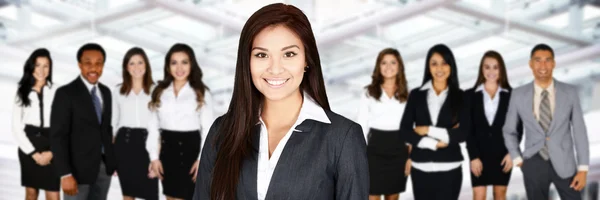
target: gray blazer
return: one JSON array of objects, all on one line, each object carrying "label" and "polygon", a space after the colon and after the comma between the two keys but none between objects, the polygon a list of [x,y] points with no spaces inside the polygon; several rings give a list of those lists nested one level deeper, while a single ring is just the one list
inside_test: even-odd
[{"label": "gray blazer", "polygon": [[[273,174],[266,196],[266,200],[361,200],[368,199],[369,185],[369,173],[366,152],[366,145],[361,127],[354,122],[330,111],[325,111],[332,124],[327,124],[312,120],[306,120],[299,125],[295,127],[296,130],[287,142]],[[201,157],[193,200],[209,200],[213,169],[219,145],[215,140],[222,120],[220,116],[210,129]],[[239,182],[237,186],[236,199],[241,200],[257,200],[257,165],[260,131],[260,125],[256,125],[253,130],[252,140],[253,146],[248,157],[243,162]]]},{"label": "gray blazer", "polygon": [[[524,161],[538,153],[547,141],[550,160],[557,174],[562,178],[568,178],[572,176],[576,173],[578,165],[589,165],[590,154],[589,153],[589,143],[586,129],[576,87],[556,80],[554,80],[555,94],[555,107],[551,124],[548,133],[548,139],[546,142],[546,135],[536,119],[533,112],[534,82],[530,83],[513,90],[513,93],[511,97],[503,131],[506,146],[512,158],[522,157]],[[525,131],[525,149],[522,153],[519,147],[519,141],[517,127],[518,118],[522,120]]]}]

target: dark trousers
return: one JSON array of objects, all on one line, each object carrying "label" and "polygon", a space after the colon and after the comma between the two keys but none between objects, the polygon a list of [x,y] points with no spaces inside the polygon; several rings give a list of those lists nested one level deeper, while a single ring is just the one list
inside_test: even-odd
[{"label": "dark trousers", "polygon": [[450,171],[440,172],[426,172],[416,169],[413,167],[411,171],[411,178],[413,185],[413,192],[415,200],[458,200],[461,189],[462,181],[462,167],[457,168]]},{"label": "dark trousers", "polygon": [[64,194],[64,200],[106,200],[107,196],[110,186],[112,176],[106,174],[106,168],[103,160],[101,162],[100,168],[96,182],[92,184],[80,184],[76,187],[78,187],[78,193],[74,196]]},{"label": "dark trousers", "polygon": [[528,159],[524,160],[521,169],[523,173],[525,186],[528,199],[549,199],[549,192],[550,184],[553,183],[558,191],[559,195],[562,200],[581,200],[582,196],[580,192],[576,191],[570,187],[574,176],[564,179],[558,176],[553,167],[550,161],[545,161],[538,154]]}]

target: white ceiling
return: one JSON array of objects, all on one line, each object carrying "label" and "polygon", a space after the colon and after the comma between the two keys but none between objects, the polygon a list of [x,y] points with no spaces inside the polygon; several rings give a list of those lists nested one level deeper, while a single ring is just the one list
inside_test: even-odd
[{"label": "white ceiling", "polygon": [[239,34],[245,21],[255,10],[269,3],[282,2],[297,5],[310,17],[318,43],[329,99],[334,111],[353,119],[360,90],[369,83],[377,52],[386,47],[398,48],[404,58],[409,87],[417,87],[422,79],[425,55],[429,47],[438,43],[445,43],[453,49],[459,69],[459,77],[463,88],[472,87],[480,58],[486,50],[495,49],[503,55],[509,69],[510,80],[514,87],[531,79],[527,63],[530,49],[537,43],[547,43],[554,47],[557,55],[557,78],[567,81],[574,81],[600,74],[600,43],[600,8],[587,4],[576,6],[569,0],[426,0],[290,0],[284,1],[262,0],[182,0],[178,1],[164,0],[83,0],[43,1],[39,0],[21,4],[10,4],[0,8],[0,21],[5,27],[0,32],[0,74],[1,84],[14,84],[21,75],[23,62],[33,49],[43,47],[50,49],[55,63],[55,82],[66,83],[78,74],[75,55],[79,46],[86,42],[96,42],[104,46],[107,51],[107,62],[102,81],[110,85],[118,84],[121,71],[121,61],[124,54],[130,47],[137,46],[144,48],[150,57],[155,79],[161,79],[165,52],[173,43],[184,42],[194,47],[199,62],[205,75],[204,79],[219,102],[219,110],[224,111],[228,105],[231,92]]}]

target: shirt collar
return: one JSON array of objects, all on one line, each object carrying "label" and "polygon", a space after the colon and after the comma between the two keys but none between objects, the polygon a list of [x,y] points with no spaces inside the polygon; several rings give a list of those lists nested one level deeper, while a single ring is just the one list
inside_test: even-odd
[{"label": "shirt collar", "polygon": [[[298,124],[304,121],[309,119],[328,124],[332,124],[328,117],[324,109],[313,100],[308,94],[304,93],[302,107],[301,107],[297,122],[299,122]],[[262,119],[263,118],[259,116],[259,122],[256,124],[264,124]]]},{"label": "shirt collar", "polygon": [[[476,89],[475,92],[483,91],[484,89],[484,84],[480,84]],[[499,88],[496,93],[497,95],[500,92],[508,92],[508,90],[504,88],[500,87]]]},{"label": "shirt collar", "polygon": [[81,74],[80,77],[81,78],[83,83],[86,85],[87,89],[91,92],[92,89],[95,85],[96,87],[98,83],[94,84],[89,83],[85,77],[84,78]]},{"label": "shirt collar", "polygon": [[[422,91],[429,90],[433,91],[433,85],[431,80],[427,82],[420,87],[421,92]],[[446,87],[446,89],[440,93],[440,95],[446,93],[447,93],[448,89],[448,87]]]},{"label": "shirt collar", "polygon": [[[534,82],[534,90],[536,94],[541,94],[544,89],[545,88],[540,87],[539,85],[535,83],[535,80]],[[551,80],[551,82],[546,89],[550,94],[555,90],[554,80]]]}]

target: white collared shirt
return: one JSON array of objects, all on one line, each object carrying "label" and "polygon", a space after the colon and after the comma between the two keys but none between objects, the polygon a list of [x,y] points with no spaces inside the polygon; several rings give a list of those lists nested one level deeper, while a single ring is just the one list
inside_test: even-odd
[{"label": "white collared shirt", "polygon": [[260,125],[261,125],[257,173],[257,194],[258,200],[264,200],[266,196],[273,173],[283,150],[287,142],[290,138],[294,131],[299,131],[294,128],[306,120],[310,119],[329,124],[331,123],[322,107],[315,103],[313,99],[305,92],[302,106],[298,118],[292,127],[280,141],[269,159],[269,149],[268,132],[264,122],[260,117]]},{"label": "white collared shirt", "polygon": [[382,87],[382,94],[379,100],[369,95],[367,90],[365,90],[363,95],[361,95],[359,108],[358,112],[357,121],[361,126],[367,142],[367,136],[370,128],[387,131],[394,131],[399,129],[401,120],[406,106],[406,102],[402,103],[394,97],[390,97],[384,92]]},{"label": "white collared shirt", "polygon": [[[449,137],[448,133],[446,129],[442,128],[434,127],[437,123],[438,116],[443,105],[447,97],[448,93],[448,87],[438,95],[436,93],[433,88],[431,80],[423,85],[420,89],[421,91],[428,90],[427,99],[428,107],[431,120],[432,124],[429,128],[429,132],[427,136],[422,138],[418,143],[417,148],[425,149],[426,148],[435,151],[437,150],[437,145],[438,141],[440,141],[449,144]],[[412,166],[422,171],[429,172],[440,172],[449,171],[457,168],[461,166],[462,162],[461,161],[455,162],[446,162],[442,163],[436,162],[416,162],[412,161]]]},{"label": "white collared shirt", "polygon": [[486,90],[485,92],[484,84],[482,84],[476,88],[475,92],[482,92],[483,94],[484,110],[486,118],[490,126],[492,125],[495,119],[495,115],[496,115],[499,104],[500,98],[499,96],[500,92],[508,92],[508,90],[500,87],[496,90],[496,92],[493,99]]},{"label": "white collared shirt", "polygon": [[96,86],[96,94],[98,98],[102,109],[104,108],[103,101],[102,96],[103,98],[103,95],[99,87],[98,86],[98,82],[95,83],[97,84],[92,84],[87,81],[83,75],[80,75],[80,77],[86,86],[91,96],[91,92],[94,86],[95,88]]},{"label": "white collared shirt", "polygon": [[[175,96],[173,82],[162,92],[160,99],[160,107],[158,107],[156,111],[151,111],[151,117],[148,126],[149,135],[153,135],[160,136],[160,129],[174,131],[195,131],[199,130],[201,134],[200,153],[203,147],[210,128],[215,119],[213,100],[211,94],[206,90],[204,94],[204,103],[200,109],[197,109],[198,105],[196,99],[196,94],[192,87],[187,83],[181,88],[177,96]],[[150,154],[151,161],[158,159],[158,152]],[[201,152],[198,157],[198,161],[200,158]],[[155,142],[160,143],[157,139]]]},{"label": "white collared shirt", "polygon": [[[118,131],[121,127],[135,128],[148,129],[149,122],[152,114],[148,106],[151,99],[150,94],[146,94],[143,89],[137,94],[132,90],[126,95],[121,94],[120,91],[121,86],[119,85],[113,89],[112,121],[113,131],[113,135],[115,138]],[[159,139],[159,135],[155,135],[155,132],[148,132],[149,134],[146,141],[146,149],[150,155],[157,155],[157,147]]]},{"label": "white collared shirt", "polygon": [[[38,93],[33,90],[27,95],[30,101],[30,105],[26,107],[23,107],[17,96],[13,105],[11,129],[14,136],[19,147],[25,154],[29,154],[35,151],[35,148],[28,138],[24,130],[25,126],[28,125],[39,127],[41,126],[40,109],[40,101],[38,95]],[[50,113],[55,93],[56,85],[51,87],[47,85],[43,87],[43,122],[44,128],[50,128]]]}]

